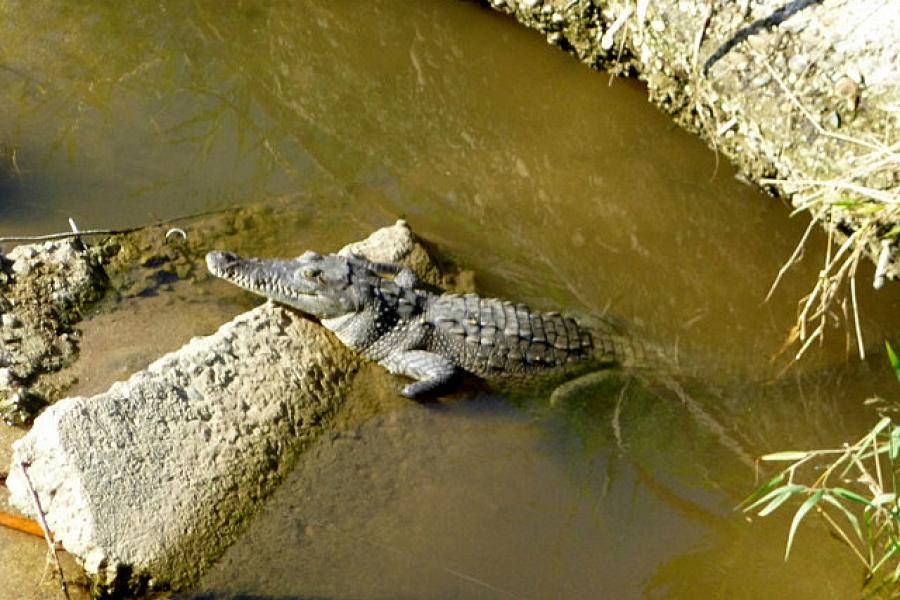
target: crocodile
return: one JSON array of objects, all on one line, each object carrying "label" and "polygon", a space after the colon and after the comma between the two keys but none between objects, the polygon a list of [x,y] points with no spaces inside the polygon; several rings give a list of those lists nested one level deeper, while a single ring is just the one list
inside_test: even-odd
[{"label": "crocodile", "polygon": [[588,366],[654,366],[658,352],[621,333],[609,322],[591,328],[559,313],[534,311],[524,304],[470,294],[436,293],[420,285],[415,274],[408,267],[333,254],[320,254],[310,251],[294,259],[245,258],[231,252],[213,251],[205,256],[209,272],[242,288],[315,317],[352,350],[386,368],[390,373],[407,376],[415,381],[401,389],[404,396],[414,399],[444,390],[462,371],[489,381],[520,380],[581,370]]}]

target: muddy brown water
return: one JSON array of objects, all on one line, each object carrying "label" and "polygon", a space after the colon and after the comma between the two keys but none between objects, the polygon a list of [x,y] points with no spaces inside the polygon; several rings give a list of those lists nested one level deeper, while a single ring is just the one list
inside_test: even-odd
[{"label": "muddy brown water", "polygon": [[[254,230],[260,255],[331,249],[403,216],[416,231],[474,273],[480,292],[577,312],[614,315],[676,354],[692,381],[691,392],[753,456],[777,449],[839,444],[859,436],[876,418],[861,402],[870,395],[898,396],[880,346],[898,332],[899,289],[862,293],[862,325],[871,356],[864,364],[848,353],[841,329],[785,377],[772,362],[794,318],[796,302],[814,281],[825,241],[817,238],[768,304],[762,300],[807,223],[787,219],[787,207],[736,180],[729,166],[647,104],[641,86],[592,72],[515,24],[470,2],[263,2],[124,5],[101,3],[6,3],[0,7],[0,136],[11,159],[0,183],[0,235],[57,232],[72,216],[82,228],[128,226],[227,206],[288,201],[302,216],[287,234]],[[754,474],[723,441],[677,403],[657,401],[637,385],[562,410],[549,410],[544,402],[465,393],[444,404],[420,405],[396,398],[396,381],[376,369],[366,369],[341,415],[334,435],[316,442],[240,541],[210,571],[198,592],[220,596],[348,598],[849,597],[859,589],[861,573],[852,556],[819,525],[803,526],[790,562],[782,561],[788,513],[748,524],[733,508],[752,488]],[[91,379],[83,366],[77,392],[95,392],[197,334],[207,333],[253,302],[213,282],[182,282],[84,323],[84,360],[109,367]],[[43,560],[0,570],[0,591],[42,576]],[[33,541],[2,534],[3,557],[11,558]]]}]

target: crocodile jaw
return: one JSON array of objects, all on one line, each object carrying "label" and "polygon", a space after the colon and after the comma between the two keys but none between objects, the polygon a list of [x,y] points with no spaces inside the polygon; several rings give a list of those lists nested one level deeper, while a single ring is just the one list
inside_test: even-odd
[{"label": "crocodile jaw", "polygon": [[305,313],[320,318],[333,318],[355,311],[352,291],[346,284],[346,280],[330,272],[331,277],[325,277],[321,256],[310,252],[296,259],[284,260],[277,259],[243,258],[231,252],[212,251],[206,255],[207,267],[211,274],[226,280],[246,290],[300,310]]}]

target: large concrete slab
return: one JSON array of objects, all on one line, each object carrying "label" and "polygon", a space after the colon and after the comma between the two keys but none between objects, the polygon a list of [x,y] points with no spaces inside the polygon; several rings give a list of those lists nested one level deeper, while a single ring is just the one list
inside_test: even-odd
[{"label": "large concrete slab", "polygon": [[[232,543],[287,470],[297,452],[326,426],[356,365],[357,359],[319,324],[269,302],[234,319],[210,336],[196,339],[98,396],[66,398],[40,414],[29,434],[16,443],[8,481],[13,506],[34,517],[33,502],[22,464],[42,503],[50,529],[68,551],[83,560],[86,571],[104,585],[131,588],[182,588],[188,586]],[[394,260],[421,254],[404,222],[381,231],[378,246],[400,244],[389,253]],[[371,259],[384,258],[373,251]]]}]

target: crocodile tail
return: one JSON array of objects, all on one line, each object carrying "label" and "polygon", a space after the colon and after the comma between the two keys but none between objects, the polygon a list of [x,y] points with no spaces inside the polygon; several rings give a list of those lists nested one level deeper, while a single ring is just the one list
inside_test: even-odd
[{"label": "crocodile tail", "polygon": [[673,353],[667,352],[660,347],[644,341],[638,337],[626,332],[623,326],[610,320],[594,317],[586,319],[579,319],[590,331],[593,339],[594,349],[594,357],[599,363],[619,366],[629,369],[654,371],[667,374],[673,374],[676,370],[677,362]]},{"label": "crocodile tail", "polygon": [[650,370],[669,374],[675,370],[675,361],[660,348],[625,334],[609,334],[599,333],[593,335],[595,360],[603,364],[614,364],[629,369]]}]

